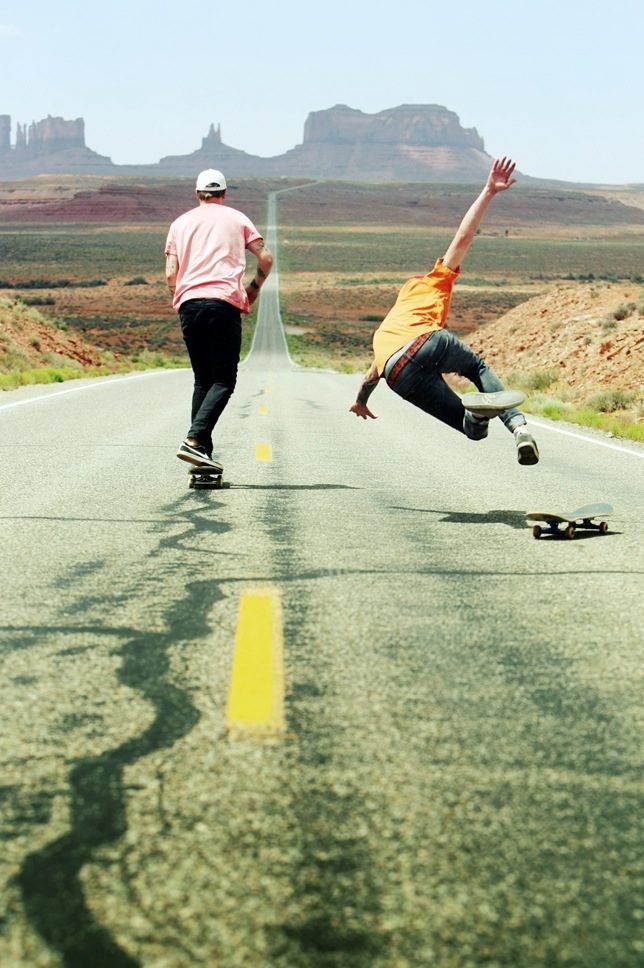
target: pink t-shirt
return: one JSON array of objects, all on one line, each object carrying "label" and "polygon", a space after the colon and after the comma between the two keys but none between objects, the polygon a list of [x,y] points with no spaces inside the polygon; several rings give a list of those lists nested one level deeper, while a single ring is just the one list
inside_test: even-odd
[{"label": "pink t-shirt", "polygon": [[165,248],[165,255],[176,255],[178,262],[178,271],[173,305],[176,310],[188,299],[201,298],[219,299],[227,301],[245,313],[249,311],[249,303],[242,281],[246,270],[245,251],[249,244],[262,237],[252,222],[242,212],[218,203],[209,203],[200,205],[178,217],[170,226]]}]

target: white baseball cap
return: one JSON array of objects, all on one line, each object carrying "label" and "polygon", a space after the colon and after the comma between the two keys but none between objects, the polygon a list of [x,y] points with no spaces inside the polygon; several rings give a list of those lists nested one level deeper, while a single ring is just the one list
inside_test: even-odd
[{"label": "white baseball cap", "polygon": [[196,183],[196,191],[218,191],[227,189],[225,177],[221,171],[214,169],[208,169],[203,171],[198,175]]}]

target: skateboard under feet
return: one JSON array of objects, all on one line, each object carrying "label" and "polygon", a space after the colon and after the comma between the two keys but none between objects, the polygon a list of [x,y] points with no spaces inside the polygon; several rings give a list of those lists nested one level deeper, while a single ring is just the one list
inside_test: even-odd
[{"label": "skateboard under feet", "polygon": [[189,481],[188,485],[190,489],[218,489],[223,487],[223,471],[218,471],[211,467],[194,465],[189,468]]}]

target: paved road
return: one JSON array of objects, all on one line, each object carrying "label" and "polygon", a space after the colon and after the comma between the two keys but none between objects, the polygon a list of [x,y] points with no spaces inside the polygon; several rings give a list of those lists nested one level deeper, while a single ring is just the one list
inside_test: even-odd
[{"label": "paved road", "polygon": [[[518,467],[510,435],[498,424],[485,443],[471,444],[404,404],[383,387],[372,398],[379,419],[366,425],[348,413],[358,378],[299,369],[289,362],[278,322],[275,277],[264,292],[258,336],[222,425],[218,445],[230,487],[214,491],[188,491],[185,468],[173,456],[186,424],[191,375],[180,370],[19,390],[0,399],[0,507],[2,582],[0,710],[2,718],[0,964],[5,968],[149,968],[469,968],[473,966],[641,966],[644,962],[642,711],[643,448],[540,423],[541,465]],[[609,535],[534,541],[522,520],[526,507],[606,500],[617,506]]]}]

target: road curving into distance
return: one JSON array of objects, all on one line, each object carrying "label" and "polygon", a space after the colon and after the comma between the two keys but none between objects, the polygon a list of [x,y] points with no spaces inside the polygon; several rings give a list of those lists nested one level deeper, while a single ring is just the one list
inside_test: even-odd
[{"label": "road curving into distance", "polygon": [[[2,730],[2,901],[0,963],[17,968],[156,966],[167,968],[464,968],[472,966],[640,966],[644,959],[642,812],[642,715],[643,448],[539,421],[540,465],[518,466],[511,437],[497,421],[486,442],[473,444],[403,403],[383,386],[371,398],[379,420],[364,424],[348,412],[359,377],[299,368],[289,359],[279,316],[277,272],[263,289],[256,337],[215,443],[228,487],[211,491],[188,490],[186,469],[173,455],[186,426],[192,385],[189,371],[168,371],[6,392],[0,400],[2,605],[0,640]],[[534,541],[522,515],[528,508],[604,501],[616,506],[608,535]],[[275,249],[273,207],[268,241]]]}]

